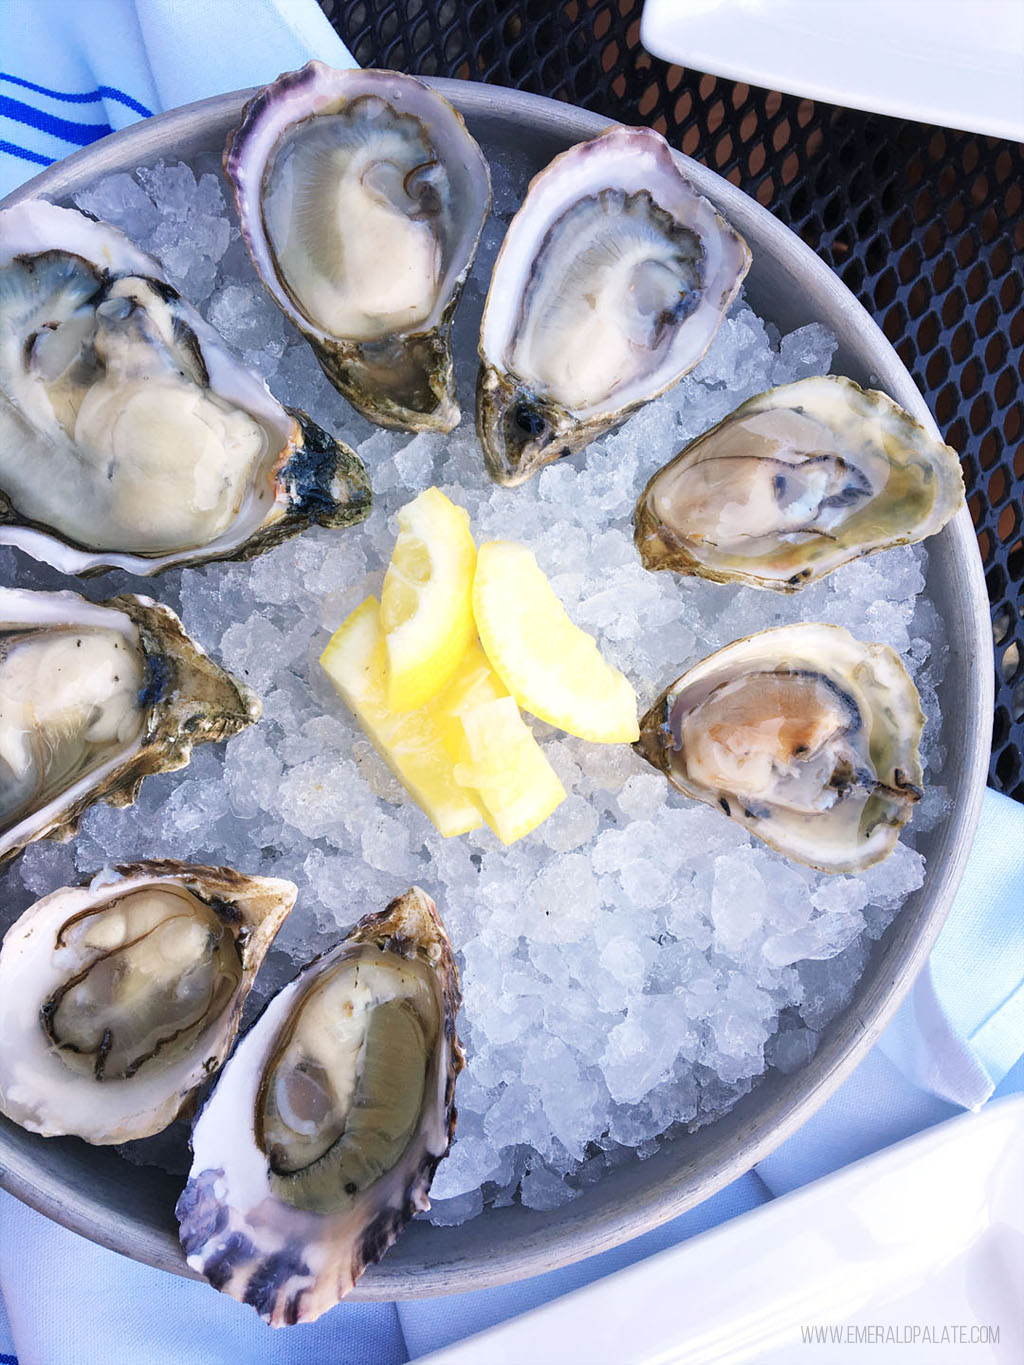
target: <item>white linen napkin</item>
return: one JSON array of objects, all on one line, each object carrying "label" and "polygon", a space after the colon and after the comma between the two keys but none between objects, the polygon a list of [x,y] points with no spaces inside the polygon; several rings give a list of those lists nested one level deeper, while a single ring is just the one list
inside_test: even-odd
[{"label": "white linen napkin", "polygon": [[[1024,888],[1020,880],[1020,860],[1024,853],[1024,842],[1018,817],[1020,807],[987,792],[983,812],[987,841],[1004,855],[970,859],[957,898],[967,909],[944,927],[942,951],[934,953],[880,1044],[888,1057],[917,1085],[957,1104],[977,1109],[989,1096],[1020,1055],[1024,1038],[1024,993],[1020,986],[1024,965]],[[962,990],[961,982],[983,976],[987,987],[980,998]]]},{"label": "white linen napkin", "polygon": [[[1007,1074],[1024,1047],[1024,808],[989,791],[961,890],[925,973],[880,1043],[831,1101],[758,1168],[689,1213],[627,1245],[551,1274],[494,1290],[394,1305],[341,1304],[317,1323],[274,1333],[248,1309],[205,1286],[143,1267],[69,1233],[6,1195],[0,1195],[0,1365],[192,1365],[330,1361],[332,1365],[387,1365],[422,1355],[651,1254],[952,1114],[955,1106],[978,1107],[998,1084],[1024,1090],[1024,1067]],[[265,81],[316,56],[340,67],[354,64],[313,0],[0,0],[0,193],[5,193],[48,162],[149,112]]]},{"label": "white linen napkin", "polygon": [[337,68],[357,65],[314,0],[2,0],[0,7],[0,198],[48,165],[96,139],[148,115],[231,90],[264,84],[316,56]]}]

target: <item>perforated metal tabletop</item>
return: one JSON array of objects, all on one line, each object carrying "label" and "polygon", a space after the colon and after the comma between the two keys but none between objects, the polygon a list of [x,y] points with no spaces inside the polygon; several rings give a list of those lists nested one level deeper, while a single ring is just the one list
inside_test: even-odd
[{"label": "perforated metal tabletop", "polygon": [[494,83],[565,100],[629,124],[653,125],[674,146],[712,168],[770,209],[826,261],[881,326],[926,398],[946,440],[960,452],[991,603],[997,687],[989,784],[1024,803],[1024,407],[1020,387],[1024,372],[1024,217],[1022,213],[1023,145],[847,109],[756,88],[664,63],[643,50],[638,34],[643,0],[319,0],[327,16],[361,65]]}]

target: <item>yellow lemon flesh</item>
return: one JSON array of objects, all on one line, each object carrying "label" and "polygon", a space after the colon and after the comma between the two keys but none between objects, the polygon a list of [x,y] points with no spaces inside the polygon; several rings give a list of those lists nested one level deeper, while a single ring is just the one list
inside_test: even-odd
[{"label": "yellow lemon flesh", "polygon": [[565,799],[566,791],[521,715],[514,699],[510,695],[465,708],[459,717],[463,733],[462,760],[454,769],[456,780],[473,790],[493,831],[504,843],[509,844],[533,830]]},{"label": "yellow lemon flesh", "polygon": [[453,764],[461,760],[464,740],[461,719],[464,713],[484,704],[502,698],[508,698],[508,691],[490,664],[478,640],[474,639],[446,688],[428,707],[442,734],[447,753]]},{"label": "yellow lemon flesh", "polygon": [[515,700],[528,712],[578,737],[597,742],[634,742],[639,736],[636,695],[626,676],[603,660],[594,639],[571,621],[529,548],[509,541],[492,541],[479,547],[473,590],[473,609],[480,638],[489,660]]},{"label": "yellow lemon flesh", "polygon": [[[454,755],[462,738],[457,716],[434,705],[398,714],[389,709],[385,659],[386,645],[377,598],[367,598],[335,632],[319,660],[334,685],[386,762],[441,833],[452,837],[483,825],[483,812],[471,793],[454,779]],[[496,677],[489,692],[486,680],[480,681],[481,668],[492,673],[478,647],[478,660],[470,659],[480,696],[501,695],[494,688],[504,690]]]},{"label": "yellow lemon flesh", "polygon": [[399,712],[418,708],[440,693],[453,675],[475,634],[471,597],[476,555],[467,512],[432,486],[398,512],[399,533],[381,592],[380,617],[385,637],[387,702],[390,711]]}]

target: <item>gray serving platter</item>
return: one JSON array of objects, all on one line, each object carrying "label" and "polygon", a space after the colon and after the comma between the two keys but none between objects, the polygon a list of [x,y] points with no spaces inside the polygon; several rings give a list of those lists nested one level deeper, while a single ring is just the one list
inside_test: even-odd
[{"label": "gray serving platter", "polygon": [[[368,1271],[351,1297],[366,1300],[408,1298],[479,1289],[567,1264],[626,1241],[696,1205],[746,1171],[793,1133],[857,1066],[896,1010],[928,954],[954,897],[973,838],[987,772],[992,718],[993,667],[987,600],[973,527],[966,506],[930,545],[928,588],[947,626],[951,655],[940,697],[944,719],[945,768],[932,777],[949,788],[953,805],[942,822],[919,840],[928,863],[924,885],[908,901],[876,948],[850,1004],[827,1030],[812,1061],[790,1077],[772,1072],[724,1118],[693,1133],[679,1131],[653,1157],[617,1168],[571,1203],[549,1212],[516,1205],[489,1210],[457,1228],[412,1224],[379,1266]],[[93,1148],[75,1139],[44,1139],[0,1118],[0,1185],[43,1213],[79,1233],[147,1264],[191,1275],[178,1245],[173,1209],[181,1183],[158,1169],[132,1166],[111,1149]],[[754,255],[746,291],[753,306],[785,332],[815,320],[827,324],[840,340],[833,367],[861,384],[886,390],[937,437],[935,425],[910,376],[875,323],[814,253],[758,204],[702,165],[678,154],[680,168],[744,235]],[[220,151],[250,92],[237,92],[171,111],[101,140],[43,172],[4,201],[3,208],[36,196],[60,201],[102,176],[169,158],[179,160]],[[485,152],[528,151],[538,170],[560,151],[611,126],[601,116],[535,95],[440,79],[432,84],[459,108]]]}]

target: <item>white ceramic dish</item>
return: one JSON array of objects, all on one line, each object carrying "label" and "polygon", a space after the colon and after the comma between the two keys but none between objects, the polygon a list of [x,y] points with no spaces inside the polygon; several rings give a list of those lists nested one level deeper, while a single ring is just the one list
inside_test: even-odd
[{"label": "white ceramic dish", "polygon": [[1015,1096],[976,1114],[953,1119],[715,1229],[424,1359],[421,1365],[547,1365],[570,1360],[600,1365],[782,1365],[870,1361],[875,1365],[985,1365],[1024,1358],[1024,1098]]},{"label": "white ceramic dish", "polygon": [[1018,140],[1024,139],[1024,4],[1017,0],[903,0],[709,0],[646,0],[641,23],[641,42],[651,53],[665,60],[760,86],[847,106]]}]

